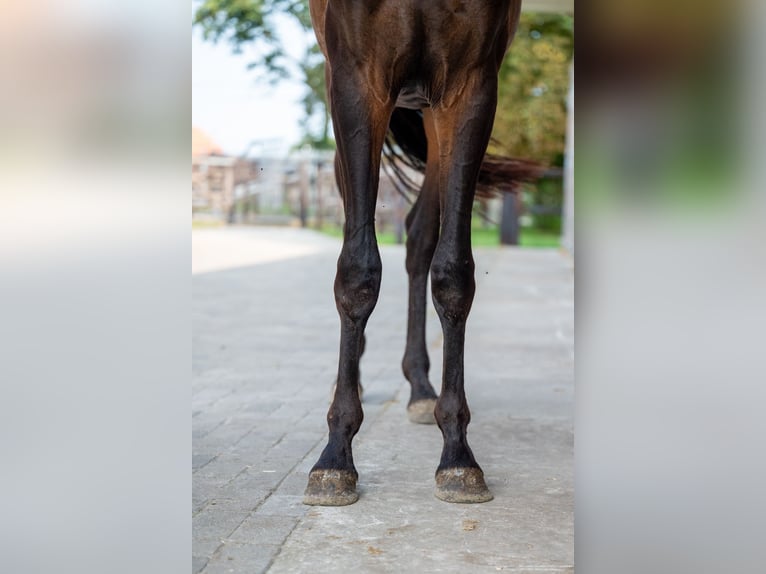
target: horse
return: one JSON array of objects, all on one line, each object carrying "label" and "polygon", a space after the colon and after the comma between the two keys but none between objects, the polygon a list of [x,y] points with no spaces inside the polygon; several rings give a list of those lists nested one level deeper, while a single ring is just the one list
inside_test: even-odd
[{"label": "horse", "polygon": [[[498,70],[515,33],[522,0],[309,0],[313,29],[326,61],[326,84],[336,143],[335,172],[345,212],[343,241],[334,284],[335,300],[341,323],[339,362],[335,391],[327,416],[329,441],[310,472],[303,502],[309,505],[339,506],[356,503],[358,474],[353,463],[352,440],[364,420],[359,388],[359,361],[365,345],[364,328],[377,302],[382,271],[374,224],[381,155],[397,157],[422,169],[425,178],[406,220],[406,266],[409,284],[408,331],[402,370],[412,389],[406,412],[413,423],[437,423],[444,439],[441,458],[435,474],[435,497],[447,502],[482,503],[493,499],[465,435],[471,417],[464,390],[464,331],[475,292],[474,263],[471,247],[471,214],[476,190],[502,182],[530,180],[533,171],[529,164],[486,155],[497,104]],[[432,298],[443,330],[443,379],[439,396],[428,379],[429,361],[425,339],[426,285],[430,270]]]}]

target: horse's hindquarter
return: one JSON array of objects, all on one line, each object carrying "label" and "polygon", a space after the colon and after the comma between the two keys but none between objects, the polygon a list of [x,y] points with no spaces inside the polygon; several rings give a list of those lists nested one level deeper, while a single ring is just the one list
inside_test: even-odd
[{"label": "horse's hindquarter", "polygon": [[461,91],[471,74],[478,68],[498,68],[515,29],[521,0],[310,0],[311,16],[318,42],[332,69],[341,68],[343,74],[354,74],[381,102],[396,98],[396,105],[412,108],[421,108],[438,103]]}]

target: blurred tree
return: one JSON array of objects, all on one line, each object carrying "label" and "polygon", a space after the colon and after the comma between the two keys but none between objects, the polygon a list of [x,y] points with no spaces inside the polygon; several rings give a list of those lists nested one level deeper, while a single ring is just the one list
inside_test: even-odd
[{"label": "blurred tree", "polygon": [[[305,113],[302,123],[305,135],[302,142],[321,148],[334,148],[334,142],[329,136],[329,117],[325,91],[324,60],[317,46],[308,49],[300,61],[293,61],[286,52],[276,30],[276,19],[283,14],[292,17],[306,32],[312,28],[307,0],[202,0],[198,5],[193,18],[193,25],[201,29],[203,38],[214,43],[221,41],[228,42],[235,53],[241,53],[246,45],[253,48],[258,57],[247,65],[249,69],[262,73],[271,83],[298,74],[308,88],[302,101]],[[318,133],[314,133],[317,122],[319,126]]]},{"label": "blurred tree", "polygon": [[574,49],[573,16],[548,13],[522,13],[515,40],[501,68],[499,76],[498,107],[493,132],[493,141],[490,151],[504,155],[532,158],[554,166],[561,166],[563,162],[567,113],[566,100],[569,87],[569,65]]},{"label": "blurred tree", "polygon": [[[569,88],[569,66],[573,51],[573,17],[561,14],[541,13],[522,13],[513,45],[503,63],[499,74],[498,105],[489,152],[502,155],[531,158],[550,166],[563,166],[567,111],[566,100]],[[561,217],[557,212],[562,206],[562,187],[560,179],[538,182],[533,193],[525,192],[523,202],[532,213],[532,227],[555,233],[560,232]],[[517,216],[515,198],[505,195],[501,231],[516,227]]]}]

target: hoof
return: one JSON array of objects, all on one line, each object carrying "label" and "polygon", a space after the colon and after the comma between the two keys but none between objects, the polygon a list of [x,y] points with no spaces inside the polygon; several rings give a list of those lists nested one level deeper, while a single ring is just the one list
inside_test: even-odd
[{"label": "hoof", "polygon": [[482,470],[478,468],[452,468],[436,472],[436,483],[435,496],[443,501],[457,503],[480,503],[492,500],[493,496],[486,486]]},{"label": "hoof", "polygon": [[423,424],[435,424],[434,410],[436,403],[436,399],[422,399],[410,403],[407,408],[407,414],[410,421],[414,423]]},{"label": "hoof", "polygon": [[344,470],[319,469],[311,472],[304,496],[303,503],[307,505],[334,506],[342,506],[352,504],[358,500],[356,489],[357,476],[355,472]]}]

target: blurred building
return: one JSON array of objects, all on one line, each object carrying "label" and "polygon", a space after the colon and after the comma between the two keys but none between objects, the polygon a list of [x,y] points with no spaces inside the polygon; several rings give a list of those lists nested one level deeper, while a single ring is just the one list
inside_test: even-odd
[{"label": "blurred building", "polygon": [[342,222],[342,206],[334,175],[334,151],[320,150],[304,147],[290,153],[284,162],[283,183],[285,205],[291,214],[297,215],[302,226],[310,225],[320,228],[326,223],[338,225]]},{"label": "blurred building", "polygon": [[237,197],[245,196],[258,179],[260,170],[257,161],[233,156],[225,155],[220,147],[201,129],[192,126],[192,217],[216,219],[231,222],[234,218],[234,208]]}]

